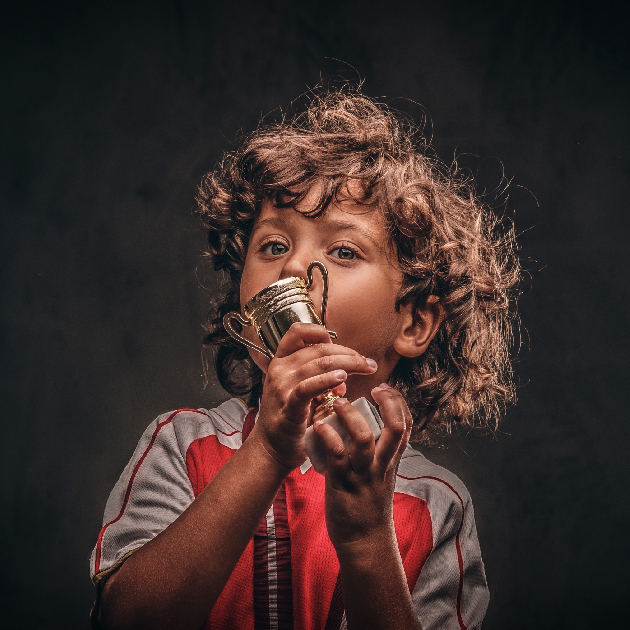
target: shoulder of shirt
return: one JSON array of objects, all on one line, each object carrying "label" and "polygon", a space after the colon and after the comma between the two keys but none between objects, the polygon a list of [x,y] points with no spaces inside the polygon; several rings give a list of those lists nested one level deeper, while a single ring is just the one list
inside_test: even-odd
[{"label": "shoulder of shirt", "polygon": [[430,461],[420,452],[408,445],[402,457],[397,474],[396,485],[396,491],[414,495],[426,499],[438,496],[443,500],[456,503],[460,503],[462,507],[470,506],[471,502],[470,494],[462,481],[454,474],[448,470]]},{"label": "shoulder of shirt", "polygon": [[236,429],[241,430],[248,412],[250,411],[242,400],[238,398],[231,398],[213,409],[199,408],[181,408],[162,414],[156,419],[155,424],[159,425],[165,421],[174,423],[199,422],[210,422],[224,429]]},{"label": "shoulder of shirt", "polygon": [[213,435],[217,438],[220,443],[230,448],[238,449],[242,442],[242,429],[249,410],[245,404],[239,398],[233,398],[212,409],[181,408],[161,415],[146,429],[144,436],[144,441],[156,442],[161,443],[163,448],[170,450],[177,448],[184,457],[189,446],[197,440]]}]

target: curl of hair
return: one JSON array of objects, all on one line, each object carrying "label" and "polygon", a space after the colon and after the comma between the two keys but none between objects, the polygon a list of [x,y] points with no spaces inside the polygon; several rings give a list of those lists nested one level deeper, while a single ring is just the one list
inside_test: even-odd
[{"label": "curl of hair", "polygon": [[279,208],[294,208],[316,183],[320,192],[317,204],[305,214],[318,217],[342,190],[346,194],[349,180],[359,181],[363,195],[356,201],[383,214],[390,234],[392,255],[405,277],[395,306],[411,305],[415,312],[426,307],[430,295],[438,298],[442,317],[439,331],[424,354],[415,359],[401,358],[389,381],[403,392],[414,417],[414,440],[430,436],[456,422],[482,426],[495,425],[505,404],[514,397],[509,351],[511,336],[513,294],[520,272],[515,250],[513,229],[504,227],[496,216],[477,199],[471,184],[443,166],[410,123],[353,88],[315,95],[304,113],[276,124],[263,126],[246,138],[201,183],[197,199],[199,216],[208,230],[208,254],[216,269],[226,272],[224,289],[207,320],[205,348],[214,349],[215,367],[221,385],[232,394],[246,397],[254,406],[261,391],[262,375],[245,348],[234,341],[223,328],[222,315],[232,310],[240,311],[239,288],[250,234],[262,201],[269,198]]}]

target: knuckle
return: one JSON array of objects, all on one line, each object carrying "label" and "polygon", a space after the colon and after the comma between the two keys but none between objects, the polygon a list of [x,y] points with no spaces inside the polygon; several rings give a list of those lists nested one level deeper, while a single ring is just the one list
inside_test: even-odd
[{"label": "knuckle", "polygon": [[323,372],[331,371],[332,363],[332,359],[329,355],[325,355],[317,358],[316,363],[317,367]]},{"label": "knuckle", "polygon": [[290,334],[293,338],[294,337],[298,339],[305,337],[309,332],[309,324],[302,322],[293,322],[286,334]]},{"label": "knuckle", "polygon": [[305,381],[300,381],[296,386],[293,391],[294,394],[296,398],[301,398],[305,395],[306,391],[306,385]]},{"label": "knuckle", "polygon": [[354,441],[358,446],[363,447],[370,446],[373,440],[373,434],[369,428],[365,428],[358,431],[354,436]]},{"label": "knuckle", "polygon": [[330,452],[334,459],[342,459],[345,455],[345,447],[341,444],[335,444],[335,445],[331,447]]}]

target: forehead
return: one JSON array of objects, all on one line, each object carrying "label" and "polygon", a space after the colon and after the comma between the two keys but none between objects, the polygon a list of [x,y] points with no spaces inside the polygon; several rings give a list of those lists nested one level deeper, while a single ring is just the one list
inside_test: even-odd
[{"label": "forehead", "polygon": [[376,203],[365,203],[361,202],[360,190],[355,190],[356,196],[352,194],[350,186],[344,186],[336,197],[325,208],[318,216],[309,216],[317,207],[320,197],[321,190],[316,187],[311,188],[300,202],[293,207],[278,208],[271,199],[264,199],[261,204],[260,211],[255,221],[254,231],[262,225],[289,223],[308,221],[309,228],[317,226],[317,230],[332,229],[355,229],[363,231],[383,245],[389,242],[387,224],[381,207]]}]

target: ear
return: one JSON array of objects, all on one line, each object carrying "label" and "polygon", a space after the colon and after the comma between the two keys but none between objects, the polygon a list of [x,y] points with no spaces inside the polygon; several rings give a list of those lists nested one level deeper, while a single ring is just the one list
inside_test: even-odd
[{"label": "ear", "polygon": [[423,354],[439,329],[443,314],[443,310],[439,303],[439,299],[435,296],[429,296],[425,307],[414,314],[412,305],[401,306],[402,320],[401,328],[393,346],[395,351],[403,357],[414,358]]}]

